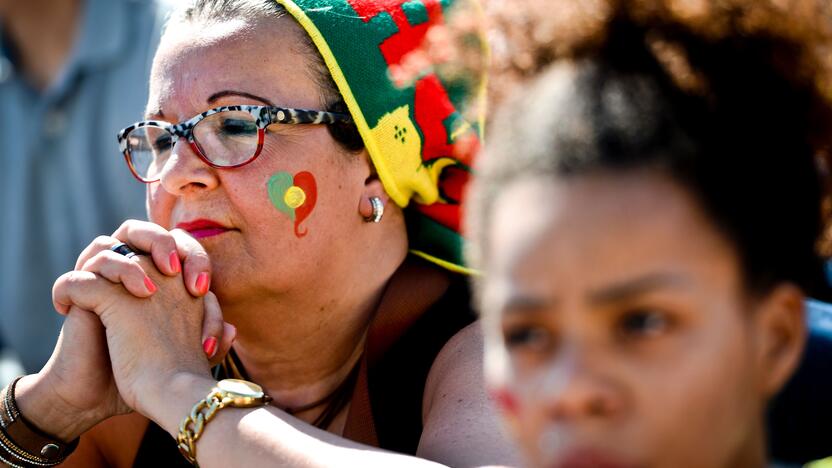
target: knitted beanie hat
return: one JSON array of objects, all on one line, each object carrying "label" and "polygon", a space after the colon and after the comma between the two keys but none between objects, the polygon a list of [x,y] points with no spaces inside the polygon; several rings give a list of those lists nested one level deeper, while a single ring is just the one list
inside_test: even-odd
[{"label": "knitted beanie hat", "polygon": [[[411,252],[453,271],[471,273],[462,260],[463,240],[460,223],[465,187],[470,177],[472,161],[480,145],[483,127],[485,78],[484,72],[464,73],[442,73],[443,65],[431,59],[426,50],[440,32],[447,31],[450,19],[481,14],[474,0],[276,0],[292,15],[308,34],[323,58],[353,118],[388,196],[405,210]],[[478,25],[466,39],[484,60],[487,50]]]}]

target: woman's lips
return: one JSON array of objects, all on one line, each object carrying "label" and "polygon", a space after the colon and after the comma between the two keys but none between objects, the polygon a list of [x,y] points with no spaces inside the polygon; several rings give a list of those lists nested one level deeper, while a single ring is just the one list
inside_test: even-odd
[{"label": "woman's lips", "polygon": [[204,219],[199,219],[192,221],[177,223],[176,228],[182,229],[188,232],[196,239],[202,239],[219,235],[229,231],[230,229],[212,220]]}]

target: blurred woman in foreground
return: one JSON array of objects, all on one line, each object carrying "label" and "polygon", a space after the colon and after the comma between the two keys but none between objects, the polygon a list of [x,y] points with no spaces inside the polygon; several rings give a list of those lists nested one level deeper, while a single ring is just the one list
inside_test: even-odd
[{"label": "blurred woman in foreground", "polygon": [[[343,0],[191,0],[176,9],[154,58],[146,120],[126,127],[118,136],[130,171],[147,186],[148,222],[129,220],[115,234],[94,240],[78,259],[77,270],[61,277],[53,291],[57,309],[68,314],[54,358],[39,374],[25,377],[7,391],[10,409],[16,397],[20,418],[2,423],[0,457],[28,466],[61,463],[82,433],[78,449],[65,462],[75,466],[273,466],[392,466],[479,465],[512,462],[512,446],[503,439],[482,382],[481,336],[470,309],[458,227],[462,192],[480,135],[478,117],[468,119],[457,109],[479,94],[481,76],[441,77],[439,64],[409,61],[429,34],[453,18],[449,9],[464,2],[374,2]],[[45,443],[23,429],[22,417],[50,436]],[[234,338],[233,348],[212,375],[209,359],[222,358]],[[484,51],[475,36],[475,56]],[[148,255],[131,256],[130,247]]]},{"label": "blurred woman in foreground", "polygon": [[[821,212],[827,184],[815,163],[827,163],[832,135],[832,107],[828,76],[829,18],[820,4],[793,1],[787,11],[771,2],[677,2],[646,1],[546,2],[546,8],[564,16],[547,15],[520,33],[545,44],[525,56],[527,69],[537,78],[500,111],[475,185],[471,227],[478,244],[472,253],[485,274],[478,291],[486,328],[486,376],[531,466],[570,467],[761,467],[767,465],[766,406],[795,370],[806,341],[804,298],[823,289],[823,263],[817,247],[827,218]],[[532,12],[514,4],[503,12],[507,16]]]}]

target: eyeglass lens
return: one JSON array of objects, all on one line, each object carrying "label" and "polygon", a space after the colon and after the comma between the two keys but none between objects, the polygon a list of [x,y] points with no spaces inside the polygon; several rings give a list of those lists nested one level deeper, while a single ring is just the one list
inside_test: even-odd
[{"label": "eyeglass lens", "polygon": [[[203,156],[216,166],[234,166],[245,163],[256,154],[259,142],[258,127],[255,119],[250,113],[243,111],[225,111],[208,116],[199,122],[193,129],[194,140]],[[152,126],[135,128],[127,135],[128,152],[134,169],[139,177],[146,180],[158,179],[171,153],[173,137],[166,129]]]}]

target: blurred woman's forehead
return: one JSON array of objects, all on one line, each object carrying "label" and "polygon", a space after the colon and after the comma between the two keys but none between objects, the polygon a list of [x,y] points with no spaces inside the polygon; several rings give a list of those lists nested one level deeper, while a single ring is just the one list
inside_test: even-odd
[{"label": "blurred woman's forehead", "polygon": [[517,278],[542,290],[550,284],[563,285],[583,275],[595,289],[609,283],[618,282],[622,275],[636,277],[655,271],[665,271],[672,265],[687,266],[697,271],[725,271],[738,276],[738,258],[733,246],[704,215],[695,199],[682,187],[658,173],[643,171],[623,174],[600,174],[569,177],[529,177],[512,185],[496,201],[490,236],[488,274]]}]

